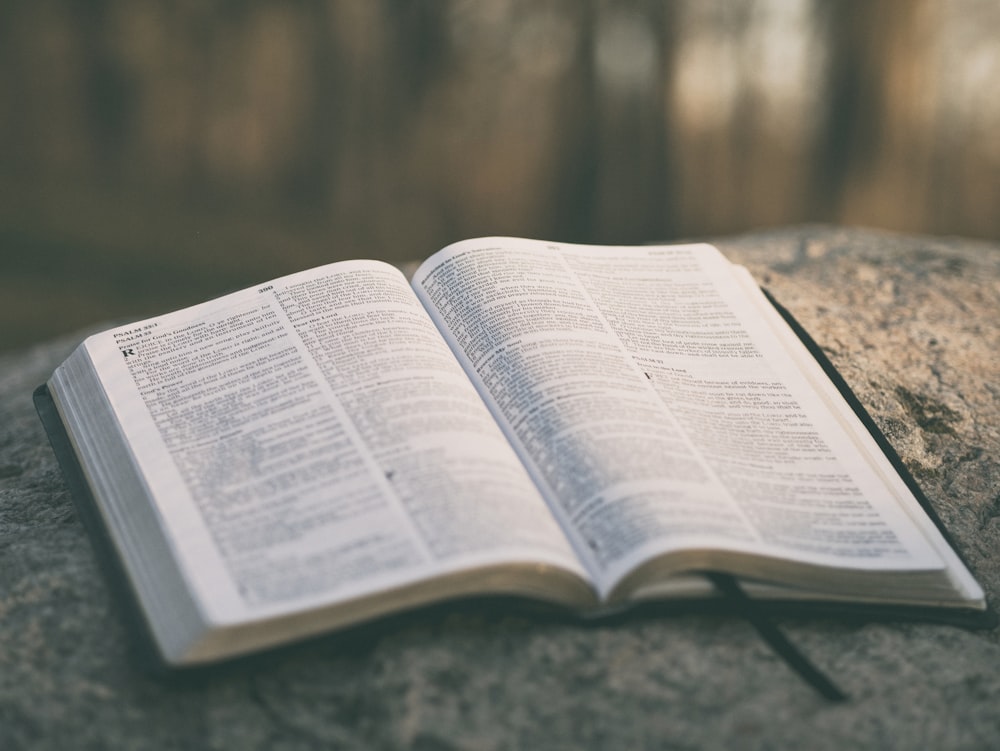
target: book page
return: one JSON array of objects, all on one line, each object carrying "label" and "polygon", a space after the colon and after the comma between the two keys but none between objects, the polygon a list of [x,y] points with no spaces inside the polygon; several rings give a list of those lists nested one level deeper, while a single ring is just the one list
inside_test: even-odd
[{"label": "book page", "polygon": [[941,569],[941,559],[899,507],[869,462],[816,394],[742,290],[725,258],[710,246],[602,248],[491,238],[460,243],[430,258],[416,273],[415,285],[470,374],[481,389],[585,561],[606,592],[633,567],[652,556],[675,550],[713,548],[829,566],[892,570]]},{"label": "book page", "polygon": [[205,304],[95,336],[86,344],[181,562],[201,602],[222,622],[275,613],[372,593],[447,572],[512,562],[555,567],[585,575],[559,528],[518,459],[401,274],[387,263],[344,262],[291,276]]}]

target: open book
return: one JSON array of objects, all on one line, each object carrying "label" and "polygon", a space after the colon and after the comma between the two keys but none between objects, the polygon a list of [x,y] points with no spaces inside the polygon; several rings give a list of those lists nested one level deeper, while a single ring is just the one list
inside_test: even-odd
[{"label": "open book", "polygon": [[595,615],[647,600],[712,596],[704,571],[736,574],[752,597],[782,601],[900,605],[946,614],[986,614],[985,594],[831,378],[749,276],[710,245],[595,247],[490,237],[454,244],[425,260],[410,283],[397,268],[378,261],[345,261],[298,273],[195,306],[89,337],[36,394],[40,407],[55,404],[49,434],[64,430],[72,449],[59,460],[81,474],[163,659],[176,666],[207,662],[304,637],[402,609],[468,595],[515,595]]}]

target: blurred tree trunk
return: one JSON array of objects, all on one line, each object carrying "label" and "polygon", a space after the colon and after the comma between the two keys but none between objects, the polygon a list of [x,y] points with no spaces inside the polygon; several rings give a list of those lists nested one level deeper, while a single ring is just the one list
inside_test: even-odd
[{"label": "blurred tree trunk", "polygon": [[828,84],[829,102],[814,183],[816,208],[828,206],[848,223],[874,224],[880,220],[891,225],[904,225],[915,210],[926,211],[929,207],[929,174],[934,126],[930,118],[936,83],[922,56],[912,54],[914,49],[927,49],[933,41],[932,19],[926,0],[852,0],[823,6],[832,49]]},{"label": "blurred tree trunk", "polygon": [[637,243],[670,236],[671,208],[667,195],[670,168],[666,146],[669,126],[666,120],[666,81],[670,80],[670,37],[673,32],[672,5],[650,0],[636,0],[626,3],[604,0],[597,3],[589,24],[593,31],[591,54],[591,99],[593,111],[587,114],[592,124],[593,151],[590,157],[594,163],[591,175],[588,236],[594,242]]}]

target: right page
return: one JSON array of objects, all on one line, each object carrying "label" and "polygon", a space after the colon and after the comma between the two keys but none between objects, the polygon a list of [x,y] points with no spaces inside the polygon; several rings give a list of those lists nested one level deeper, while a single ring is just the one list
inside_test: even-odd
[{"label": "right page", "polygon": [[[431,257],[416,273],[414,285],[545,495],[606,598],[678,571],[712,567],[801,588],[821,587],[832,595],[876,595],[893,572],[895,598],[949,600],[942,582],[954,556],[934,529],[914,518],[920,509],[885,461],[873,456],[844,411],[832,406],[830,389],[817,387],[816,378],[759,303],[758,294],[715,248],[705,245],[610,248],[493,238],[458,243]],[[977,588],[970,581],[949,588]]]}]

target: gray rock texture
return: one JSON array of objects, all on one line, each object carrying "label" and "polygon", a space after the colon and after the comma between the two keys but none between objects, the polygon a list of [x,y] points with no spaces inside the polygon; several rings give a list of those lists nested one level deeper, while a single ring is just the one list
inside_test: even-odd
[{"label": "gray rock texture", "polygon": [[[31,392],[71,350],[82,333],[0,358],[0,749],[423,749],[619,749],[636,748],[987,749],[1000,747],[1000,633],[937,625],[798,617],[779,619],[788,636],[851,694],[848,703],[828,704],[801,683],[740,618],[689,612],[592,626],[475,603],[420,612],[180,679],[166,680],[144,673],[122,610],[103,577],[32,406]],[[1000,247],[961,240],[904,236],[826,227],[804,227],[718,239],[718,246],[733,260],[746,264],[821,344],[920,482],[995,604],[1000,598]]]}]

